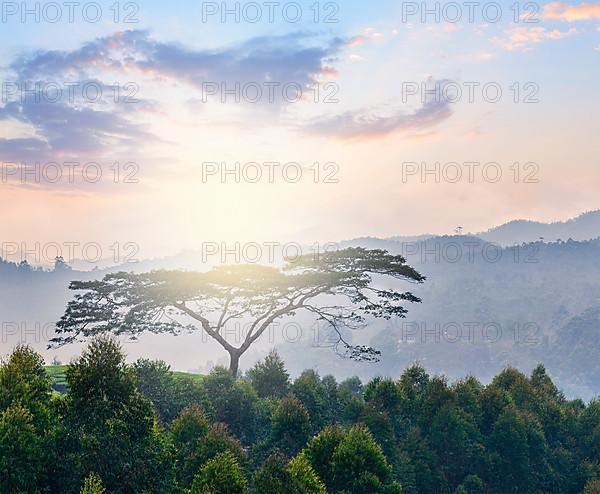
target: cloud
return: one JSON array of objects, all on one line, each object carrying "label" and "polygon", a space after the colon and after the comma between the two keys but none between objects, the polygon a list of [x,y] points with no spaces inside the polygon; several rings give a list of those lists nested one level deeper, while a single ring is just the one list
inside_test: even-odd
[{"label": "cloud", "polygon": [[347,46],[352,47],[354,47],[362,45],[366,43],[366,40],[364,36],[362,36],[358,35],[351,38],[347,41]]},{"label": "cloud", "polygon": [[[21,187],[29,187],[33,186],[54,189],[80,187],[88,188],[90,182],[77,180],[74,185],[66,181],[67,171],[65,163],[97,163],[103,171],[101,184],[111,185],[112,176],[109,167],[115,162],[139,162],[150,143],[164,142],[157,136],[148,131],[143,124],[136,123],[129,118],[130,111],[120,110],[98,110],[63,102],[52,103],[45,101],[13,101],[0,108],[0,121],[5,128],[9,128],[12,121],[28,135],[9,138],[0,138],[0,161],[3,165],[7,163],[15,164],[24,170],[38,170],[38,178],[33,182],[31,176],[24,182],[18,178],[23,176],[9,174],[9,183]],[[50,163],[57,163],[63,171],[63,179],[56,181],[39,177],[39,171]],[[155,162],[144,157],[143,161],[146,168]]]},{"label": "cloud", "polygon": [[14,138],[10,139],[4,138],[0,138],[0,162],[25,162],[32,163],[41,159],[41,157],[48,156],[50,148],[47,142],[39,138]]},{"label": "cloud", "polygon": [[516,27],[507,31],[505,38],[494,38],[493,40],[496,44],[509,51],[523,50],[530,49],[532,45],[539,44],[547,40],[560,40],[570,36],[578,32],[574,27],[566,31],[562,31],[557,29],[550,30],[542,27]]},{"label": "cloud", "polygon": [[[131,105],[110,101],[114,94],[100,79],[105,78],[112,84],[114,73],[136,76],[130,80],[138,80],[142,74],[152,80],[187,84],[198,90],[204,82],[223,83],[229,88],[235,84],[277,82],[283,85],[292,82],[305,86],[312,85],[315,80],[335,76],[336,53],[356,40],[351,39],[331,38],[323,39],[311,34],[301,33],[253,38],[237,45],[211,50],[194,49],[177,43],[157,41],[145,29],[119,32],[84,43],[81,47],[70,51],[40,50],[23,54],[15,58],[9,66],[18,85],[51,82],[80,81],[80,88],[85,81],[92,80],[102,88],[105,97],[101,103],[89,104],[78,91],[74,100],[66,96],[55,102],[27,97],[23,102],[21,93],[14,96],[0,108],[0,120],[6,123],[18,123],[19,128],[26,128],[24,135],[0,137],[0,160],[21,161],[55,160],[67,156],[84,155],[96,158],[100,154],[135,151],[138,155],[144,144],[161,142],[159,138],[151,133],[140,118],[144,112],[157,112],[158,103],[141,100]],[[284,95],[280,90],[276,95]]]},{"label": "cloud", "polygon": [[363,62],[368,60],[364,57],[360,55],[356,54],[351,54],[350,56],[349,54],[348,60],[352,62]]},{"label": "cloud", "polygon": [[[17,80],[11,83],[13,91],[3,92],[4,105],[0,107],[0,120],[8,131],[0,141],[0,160],[23,161],[50,161],[66,158],[79,158],[84,157],[94,159],[116,153],[137,151],[143,141],[161,142],[160,138],[149,131],[142,118],[147,113],[157,113],[156,103],[133,98],[125,99],[125,91],[116,92],[98,79],[80,79],[75,86],[66,87],[65,82],[74,83],[72,79],[47,78],[43,80]],[[51,81],[56,89],[43,89]],[[20,129],[16,135],[11,129]],[[91,92],[82,89],[93,87]],[[115,95],[119,94],[118,103]]]},{"label": "cloud", "polygon": [[553,2],[544,6],[543,13],[543,17],[548,20],[556,20],[570,22],[579,21],[596,20],[600,19],[600,2],[592,3],[583,3],[579,5],[573,5],[562,2]]},{"label": "cloud", "polygon": [[[90,108],[75,106],[64,102],[52,103],[42,100],[38,102],[31,100],[23,102],[10,102],[0,109],[0,120],[7,120],[13,119],[30,126],[40,142],[34,147],[38,152],[45,147],[49,150],[60,155],[71,154],[102,152],[109,146],[134,146],[144,140],[154,138],[149,132],[145,131],[141,125],[134,124],[120,112],[101,111]],[[14,149],[19,149],[24,142],[20,139],[6,139],[4,150],[8,150],[8,145],[12,142]],[[32,139],[28,139],[27,143],[31,144]]]},{"label": "cloud", "polygon": [[115,33],[110,36],[97,39],[72,52],[42,51],[28,57],[22,57],[10,66],[23,78],[44,77],[73,72],[81,74],[91,71],[116,71],[126,73],[141,72],[151,77],[166,78],[201,88],[203,83],[210,82],[234,84],[277,82],[283,85],[293,82],[304,86],[312,84],[320,74],[332,72],[332,67],[339,49],[359,41],[354,37],[348,40],[337,38],[322,40],[313,35],[299,32],[278,36],[268,36],[253,38],[238,45],[212,50],[193,49],[180,44],[154,40],[148,31],[134,30]]},{"label": "cloud", "polygon": [[372,28],[367,28],[365,31],[365,35],[370,38],[372,39],[376,39],[383,38],[384,34]]},{"label": "cloud", "polygon": [[311,134],[319,135],[347,140],[371,140],[388,136],[397,132],[403,132],[408,133],[431,128],[450,117],[452,113],[448,102],[444,100],[429,100],[411,114],[399,110],[390,115],[382,116],[371,110],[350,111],[340,115],[305,126],[302,130]]},{"label": "cloud", "polygon": [[480,52],[475,55],[476,60],[483,61],[487,61],[492,59],[494,55],[492,53],[488,52]]}]

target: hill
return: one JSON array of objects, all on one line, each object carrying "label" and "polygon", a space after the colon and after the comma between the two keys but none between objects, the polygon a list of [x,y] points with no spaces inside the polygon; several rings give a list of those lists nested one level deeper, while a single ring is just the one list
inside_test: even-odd
[{"label": "hill", "polygon": [[600,236],[600,210],[584,213],[570,220],[547,223],[525,220],[515,220],[476,235],[487,241],[507,245],[525,242],[533,242],[542,238],[550,242],[561,240],[565,241],[569,239],[576,240],[588,240]]}]

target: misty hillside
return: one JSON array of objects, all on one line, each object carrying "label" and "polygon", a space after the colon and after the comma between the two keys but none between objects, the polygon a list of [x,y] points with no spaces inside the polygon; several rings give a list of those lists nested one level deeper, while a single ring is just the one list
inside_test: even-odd
[{"label": "misty hillside", "polygon": [[[542,239],[547,242],[565,241],[569,239],[576,240],[588,240],[600,236],[600,209],[583,213],[577,217],[566,220],[549,223],[522,219],[513,220],[506,223],[472,235],[483,240],[507,246],[525,242],[534,242]],[[422,241],[439,235],[433,235],[403,236],[396,236],[386,239],[392,242],[400,242],[405,243]],[[364,242],[377,241],[380,239],[368,238],[355,239]]]},{"label": "misty hillside", "polygon": [[[507,366],[515,366],[527,370],[533,369],[537,363],[543,362],[562,388],[570,395],[593,397],[600,384],[600,371],[592,356],[600,347],[600,263],[600,244],[599,240],[546,243],[538,242],[500,250],[497,245],[486,243],[473,237],[458,237],[437,237],[416,244],[379,241],[379,247],[398,253],[417,248],[418,253],[407,256],[407,261],[428,278],[424,284],[410,289],[423,300],[421,304],[410,304],[407,319],[376,323],[365,331],[352,334],[354,341],[371,344],[383,352],[382,360],[377,366],[363,365],[360,376],[371,377],[381,374],[395,376],[416,360],[433,372],[444,373],[454,378],[470,373],[486,380]],[[347,361],[332,358],[326,351],[309,352],[283,345],[280,350],[295,371],[310,364],[323,371],[346,377],[356,372],[356,367]],[[456,260],[457,248],[462,248],[462,259]]]},{"label": "misty hillside", "polygon": [[[530,372],[539,361],[546,364],[548,371],[567,395],[591,398],[600,385],[600,369],[597,364],[597,353],[600,346],[600,240],[539,241],[503,248],[471,235],[435,237],[404,242],[372,238],[351,241],[343,244],[385,249],[405,256],[410,264],[428,278],[424,284],[409,287],[423,302],[409,305],[406,320],[379,321],[347,336],[355,342],[372,345],[383,352],[381,363],[361,364],[337,358],[330,349],[313,348],[327,345],[326,334],[308,332],[301,343],[288,343],[275,339],[260,344],[242,362],[242,367],[248,367],[276,345],[294,374],[308,367],[315,367],[323,374],[332,373],[341,378],[357,374],[366,379],[381,374],[397,376],[411,363],[419,361],[431,371],[458,378],[471,372],[486,381],[510,364]],[[80,345],[44,350],[52,333],[52,324],[59,319],[72,294],[67,288],[70,280],[99,278],[111,270],[81,271],[67,269],[42,270],[3,261],[0,265],[0,306],[3,316],[1,353],[7,353],[18,341],[25,341],[44,354],[48,363],[56,356],[65,363],[81,349]],[[166,335],[149,335],[128,344],[127,351],[131,357],[145,356],[164,359],[180,370],[204,370],[226,357],[218,348],[195,334],[176,337]],[[163,268],[204,269],[199,257],[189,251],[180,257],[131,265],[137,272]],[[600,213],[590,213],[570,222],[554,225],[589,224],[598,218]],[[296,320],[305,327],[313,325],[305,315],[299,313]]]},{"label": "misty hillside", "polygon": [[536,241],[542,238],[549,242],[560,240],[566,241],[570,238],[574,240],[585,240],[597,237],[600,231],[600,211],[591,211],[581,214],[575,218],[560,222],[546,223],[524,220],[515,220],[481,233],[477,234],[477,236],[490,242],[494,242],[504,245],[511,245],[516,243]]}]

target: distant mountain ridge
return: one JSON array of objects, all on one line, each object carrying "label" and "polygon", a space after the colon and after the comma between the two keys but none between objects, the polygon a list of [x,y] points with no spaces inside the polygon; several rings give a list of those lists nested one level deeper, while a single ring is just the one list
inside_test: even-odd
[{"label": "distant mountain ridge", "polygon": [[485,240],[505,245],[517,243],[537,241],[541,238],[548,242],[554,242],[558,240],[567,241],[569,238],[573,240],[590,240],[600,236],[600,209],[583,213],[577,217],[564,221],[548,223],[526,220],[514,220],[476,235]]},{"label": "distant mountain ridge", "polygon": [[[569,395],[590,399],[598,394],[600,375],[597,356],[600,346],[600,256],[600,212],[591,212],[568,221],[548,224],[532,222],[511,222],[478,236],[468,233],[439,236],[406,237],[402,240],[367,237],[339,244],[340,248],[351,246],[386,249],[394,254],[402,254],[428,281],[410,289],[422,300],[422,304],[411,304],[406,320],[370,321],[368,331],[358,330],[345,336],[355,343],[369,345],[383,351],[380,364],[356,366],[354,362],[332,357],[329,350],[316,351],[313,321],[304,314],[293,321],[310,332],[302,342],[291,344],[280,336],[270,338],[242,363],[246,368],[264,355],[268,349],[277,346],[288,362],[290,373],[299,372],[309,366],[337,376],[371,378],[377,375],[397,376],[412,363],[420,361],[432,372],[445,374],[454,380],[471,373],[486,381],[509,365],[529,372],[540,362],[546,364],[562,390]],[[3,322],[0,354],[6,353],[21,340],[40,350],[49,361],[54,355],[65,363],[81,349],[78,343],[50,351],[45,348],[54,331],[54,324],[61,316],[74,293],[68,289],[70,281],[99,279],[109,272],[120,270],[139,272],[155,269],[205,270],[211,267],[199,251],[183,251],[179,255],[89,271],[82,271],[59,264],[59,269],[37,269],[13,262],[0,261],[0,310]],[[147,357],[164,359],[178,369],[205,369],[215,363],[216,348],[198,334],[185,334],[177,338],[166,335],[146,335],[138,340],[125,341],[130,358]],[[498,340],[484,338],[483,327],[499,327]],[[510,246],[499,249],[489,243],[508,239]],[[414,342],[406,336],[415,332],[418,336]],[[454,341],[452,336],[459,331],[461,339]],[[589,240],[575,240],[579,237],[593,237]],[[471,339],[470,327],[477,328]],[[398,282],[398,288],[404,290],[404,283]],[[456,332],[446,333],[446,327]]]},{"label": "distant mountain ridge", "polygon": [[[547,223],[523,219],[513,220],[482,232],[468,234],[489,242],[507,246],[519,243],[525,243],[538,241],[542,239],[546,242],[566,241],[570,239],[579,241],[590,240],[600,237],[600,210],[587,211],[569,220]],[[441,234],[433,234],[429,235],[395,236],[384,240],[396,242],[417,242],[431,238],[445,236]],[[351,242],[367,240],[377,240],[375,239],[356,239]]]},{"label": "distant mountain ridge", "polygon": [[[354,247],[358,246],[371,249],[380,249],[404,253],[404,244],[419,244],[435,239],[441,242],[476,242],[480,240],[506,247],[524,243],[538,242],[553,243],[561,240],[565,242],[570,239],[578,241],[584,241],[600,239],[600,209],[583,213],[571,219],[548,223],[522,219],[514,220],[478,233],[466,232],[447,234],[400,235],[386,238],[367,236],[336,242],[339,248]],[[108,258],[93,263],[79,259],[71,260],[68,264],[74,271],[87,272],[97,270],[99,275],[120,270],[138,272],[143,272],[160,269],[174,270],[178,269],[191,270],[204,270],[219,262],[219,256],[208,256],[211,261],[207,263],[201,250],[187,249],[177,254],[139,260],[139,262],[119,264]],[[302,246],[303,252],[310,253],[314,248],[307,244]],[[12,254],[12,262],[18,264],[19,254]],[[40,269],[43,267],[33,265],[32,269]],[[0,261],[11,262],[1,257]],[[50,265],[43,269],[52,269]]]}]

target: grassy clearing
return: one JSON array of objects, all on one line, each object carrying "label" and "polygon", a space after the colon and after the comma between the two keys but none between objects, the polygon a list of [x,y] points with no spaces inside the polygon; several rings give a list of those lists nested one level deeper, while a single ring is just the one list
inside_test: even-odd
[{"label": "grassy clearing", "polygon": [[[66,365],[46,365],[46,370],[53,384],[58,385],[62,385],[66,386],[65,372],[68,366]],[[201,380],[205,377],[201,374],[196,374],[178,371],[174,371],[173,374],[176,377],[184,378],[188,378],[198,382],[203,381]]]},{"label": "grassy clearing", "polygon": [[53,384],[62,384],[66,385],[65,374],[66,368],[67,370],[67,365],[51,365],[46,367],[47,373],[51,379]]}]

